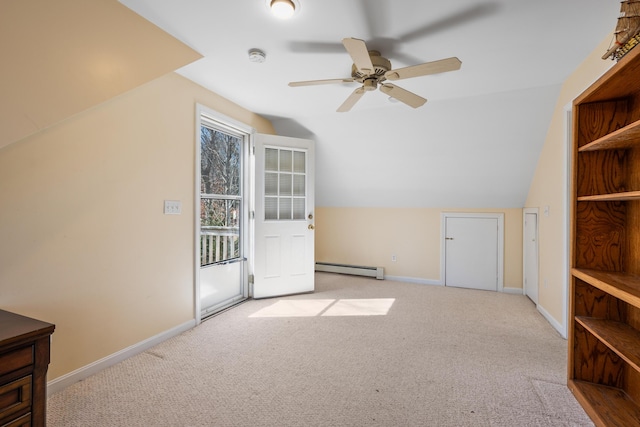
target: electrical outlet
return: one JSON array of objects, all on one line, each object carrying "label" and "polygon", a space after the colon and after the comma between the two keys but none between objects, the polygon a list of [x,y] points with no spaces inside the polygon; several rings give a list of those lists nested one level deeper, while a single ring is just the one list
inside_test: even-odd
[{"label": "electrical outlet", "polygon": [[395,254],[391,256],[391,258],[392,262],[396,262],[397,260],[397,258]]},{"label": "electrical outlet", "polygon": [[165,200],[164,203],[164,214],[167,215],[177,215],[181,214],[181,202],[178,200]]}]

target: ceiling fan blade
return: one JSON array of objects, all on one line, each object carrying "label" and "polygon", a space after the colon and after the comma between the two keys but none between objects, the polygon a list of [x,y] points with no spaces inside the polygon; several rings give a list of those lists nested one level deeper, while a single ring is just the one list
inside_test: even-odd
[{"label": "ceiling fan blade", "polygon": [[503,7],[498,3],[493,1],[489,1],[463,8],[450,15],[429,23],[400,36],[398,42],[407,43],[422,38],[426,37],[439,32],[444,31],[467,24],[479,19],[493,14]]},{"label": "ceiling fan blade", "polygon": [[344,44],[336,42],[335,43],[323,42],[312,42],[292,41],[288,43],[290,51],[297,53],[304,53],[327,54],[340,54],[344,53]]},{"label": "ceiling fan blade", "polygon": [[350,110],[360,99],[364,95],[365,91],[363,87],[358,87],[360,88],[355,89],[351,94],[343,103],[337,110],[337,112],[346,112]]},{"label": "ceiling fan blade", "polygon": [[380,85],[380,90],[384,93],[412,107],[413,108],[417,108],[425,104],[427,100],[411,92],[394,85],[385,83]]},{"label": "ceiling fan blade", "polygon": [[350,55],[357,69],[364,74],[371,74],[375,71],[365,43],[363,40],[352,38],[346,38],[342,41],[345,48]]},{"label": "ceiling fan blade", "polygon": [[378,1],[373,6],[371,0],[359,0],[361,13],[364,17],[368,35],[367,39],[373,39],[387,33],[388,25],[388,18],[391,12],[390,0]]},{"label": "ceiling fan blade", "polygon": [[397,80],[446,72],[460,69],[461,65],[461,61],[455,57],[444,59],[407,67],[401,68],[394,70],[390,70],[385,73],[385,77],[389,80]]},{"label": "ceiling fan blade", "polygon": [[341,83],[349,83],[354,82],[354,78],[344,78],[340,79],[330,79],[318,80],[304,81],[290,82],[288,85],[291,87],[307,86],[316,85],[330,84]]}]

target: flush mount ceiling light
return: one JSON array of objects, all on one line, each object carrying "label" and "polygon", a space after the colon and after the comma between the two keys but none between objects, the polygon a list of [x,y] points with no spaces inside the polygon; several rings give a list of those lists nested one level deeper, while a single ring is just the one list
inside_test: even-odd
[{"label": "flush mount ceiling light", "polygon": [[299,10],[300,6],[298,0],[266,0],[268,6],[270,10],[273,15],[280,19],[289,19]]}]

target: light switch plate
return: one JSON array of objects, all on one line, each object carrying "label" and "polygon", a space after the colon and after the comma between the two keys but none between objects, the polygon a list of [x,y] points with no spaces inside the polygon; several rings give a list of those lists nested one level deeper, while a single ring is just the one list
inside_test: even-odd
[{"label": "light switch plate", "polygon": [[181,202],[178,200],[165,200],[164,203],[164,214],[167,215],[177,215],[181,214]]}]

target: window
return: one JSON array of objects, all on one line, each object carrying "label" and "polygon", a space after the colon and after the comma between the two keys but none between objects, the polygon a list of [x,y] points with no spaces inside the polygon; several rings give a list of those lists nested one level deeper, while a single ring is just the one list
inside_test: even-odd
[{"label": "window", "polygon": [[265,220],[304,220],[306,209],[306,152],[298,150],[273,148],[265,148]]},{"label": "window", "polygon": [[243,137],[219,126],[203,118],[200,130],[200,148],[201,152],[200,161],[201,174],[200,191],[200,210],[201,266],[241,258],[241,249],[240,227],[242,215],[242,157]]}]

